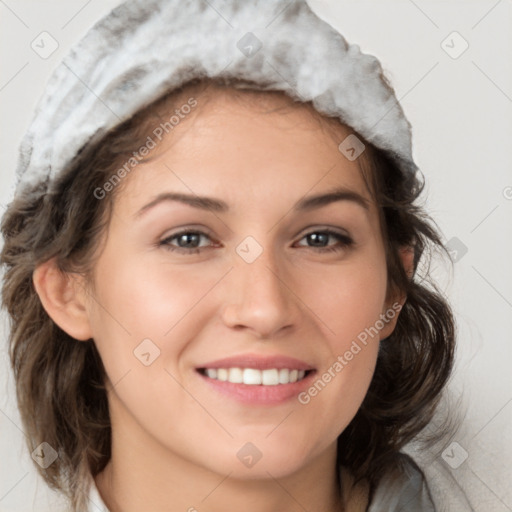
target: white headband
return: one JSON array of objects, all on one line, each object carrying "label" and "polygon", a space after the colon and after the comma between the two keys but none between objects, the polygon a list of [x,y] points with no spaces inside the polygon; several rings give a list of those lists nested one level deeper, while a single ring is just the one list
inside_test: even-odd
[{"label": "white headband", "polygon": [[279,0],[223,1],[215,8],[205,0],[127,0],[95,25],[73,48],[54,72],[37,107],[35,116],[20,146],[16,196],[44,182],[49,190],[56,179],[68,171],[70,162],[83,146],[99,140],[110,130],[165,93],[196,77],[228,77],[240,78],[261,84],[261,89],[281,90],[298,101],[311,101],[319,113],[338,118],[374,145],[388,152],[402,171],[414,172],[418,169],[412,158],[411,128],[392,90],[385,81],[378,58],[362,53],[357,45],[349,45],[339,33],[315,15],[304,0],[293,0],[287,4]]}]

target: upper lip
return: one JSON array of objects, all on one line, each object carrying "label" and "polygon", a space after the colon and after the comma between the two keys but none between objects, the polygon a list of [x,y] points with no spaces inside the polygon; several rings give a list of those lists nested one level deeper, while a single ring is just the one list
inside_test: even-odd
[{"label": "upper lip", "polygon": [[230,368],[234,367],[260,369],[261,370],[274,368],[281,369],[314,370],[313,366],[305,362],[295,358],[281,355],[277,356],[264,356],[256,354],[243,354],[241,355],[228,357],[205,363],[197,368]]}]

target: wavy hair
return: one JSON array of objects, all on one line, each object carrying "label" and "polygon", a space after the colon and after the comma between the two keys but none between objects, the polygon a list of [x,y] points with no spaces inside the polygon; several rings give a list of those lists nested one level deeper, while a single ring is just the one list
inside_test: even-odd
[{"label": "wavy hair", "polygon": [[[199,80],[195,79],[148,106],[104,136],[101,141],[83,149],[76,156],[66,174],[52,190],[35,201],[29,192],[14,199],[3,216],[1,228],[4,244],[0,260],[5,269],[1,299],[10,317],[9,352],[16,385],[17,401],[30,452],[43,441],[49,443],[60,455],[47,469],[34,465],[48,485],[66,495],[74,512],[87,511],[88,482],[103,470],[111,456],[111,429],[103,364],[93,341],[77,342],[55,324],[45,311],[33,285],[32,276],[37,266],[53,258],[62,272],[80,272],[89,275],[94,263],[93,255],[109,222],[114,199],[122,188],[122,183],[102,200],[95,199],[94,194],[145,139],[152,122],[168,111],[168,104],[199,85],[214,83],[236,89],[247,88],[267,94],[261,87],[238,80]],[[417,176],[402,173],[388,155],[365,140],[366,149],[360,160],[362,172],[378,206],[386,254],[389,292],[399,290],[407,296],[393,333],[381,343],[375,372],[368,392],[357,414],[338,439],[338,464],[349,468],[357,480],[367,479],[372,491],[386,471],[403,460],[400,450],[430,422],[452,369],[455,342],[454,321],[450,307],[442,294],[426,276],[420,279],[416,271],[419,260],[429,259],[431,250],[445,250],[434,223],[416,202],[424,186]],[[407,277],[398,252],[405,246],[414,247],[414,277]]]}]

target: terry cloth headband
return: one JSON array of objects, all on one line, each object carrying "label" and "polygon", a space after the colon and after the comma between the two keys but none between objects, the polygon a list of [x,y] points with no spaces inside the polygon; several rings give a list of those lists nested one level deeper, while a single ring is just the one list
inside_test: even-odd
[{"label": "terry cloth headband", "polygon": [[[341,34],[317,16],[303,0],[293,0],[286,4],[280,0],[225,0],[216,7],[204,0],[127,0],[98,22],[72,49],[53,73],[39,102],[32,122],[21,143],[17,172],[16,196],[30,192],[39,196],[51,190],[57,178],[70,171],[70,162],[84,146],[97,142],[110,130],[165,93],[196,77],[216,77],[239,78],[261,84],[261,90],[280,90],[299,102],[311,101],[318,112],[339,119],[377,147],[386,151],[403,171],[415,173],[417,169],[412,157],[411,128],[396,97],[385,79],[378,58],[361,52],[358,45],[349,45]],[[353,153],[355,148],[344,148]]]}]

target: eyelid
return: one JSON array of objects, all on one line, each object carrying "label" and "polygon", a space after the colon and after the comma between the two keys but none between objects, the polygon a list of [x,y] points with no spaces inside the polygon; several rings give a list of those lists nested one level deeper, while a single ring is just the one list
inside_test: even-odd
[{"label": "eyelid", "polygon": [[315,232],[327,232],[338,235],[346,237],[352,239],[352,237],[346,229],[331,226],[323,225],[312,225],[314,226],[309,226],[300,231],[296,236],[301,238]]},{"label": "eyelid", "polygon": [[184,226],[178,227],[174,230],[170,230],[165,233],[161,238],[160,236],[160,241],[164,241],[170,239],[168,238],[173,238],[181,234],[190,233],[194,233],[204,235],[208,237],[213,239],[214,237],[210,229],[203,226],[186,225]]}]

